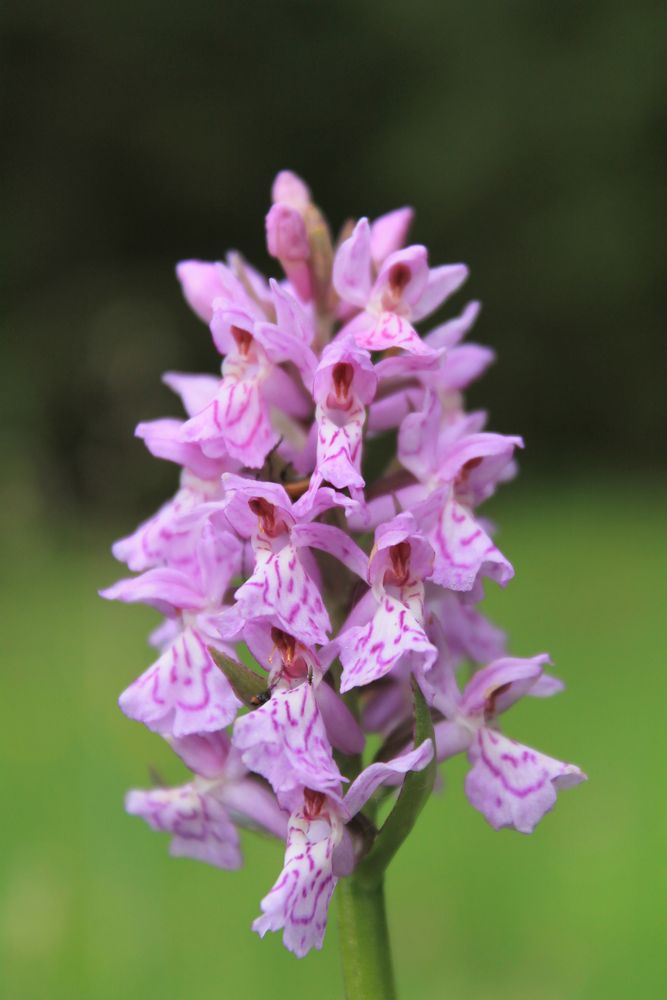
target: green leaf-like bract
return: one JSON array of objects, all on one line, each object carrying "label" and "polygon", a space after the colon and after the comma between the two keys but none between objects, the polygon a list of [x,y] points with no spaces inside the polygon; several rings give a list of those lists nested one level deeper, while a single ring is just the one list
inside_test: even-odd
[{"label": "green leaf-like bract", "polygon": [[243,704],[249,707],[256,707],[268,700],[269,692],[266,678],[259,675],[245,665],[225,655],[212,647],[208,647],[208,651],[229,681],[235,694]]},{"label": "green leaf-like bract", "polygon": [[[392,810],[380,830],[371,849],[355,870],[354,876],[357,881],[369,884],[377,884],[382,881],[386,869],[403,842],[410,833],[432,790],[436,772],[435,755],[423,771],[412,771],[406,775],[400,793]],[[414,747],[419,746],[425,740],[430,738],[435,746],[433,726],[429,708],[419,687],[413,677],[414,723]]]}]

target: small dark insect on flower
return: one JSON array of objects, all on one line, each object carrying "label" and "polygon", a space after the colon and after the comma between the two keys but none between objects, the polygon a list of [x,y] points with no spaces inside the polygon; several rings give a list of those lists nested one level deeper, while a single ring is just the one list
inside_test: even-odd
[{"label": "small dark insect on flower", "polygon": [[271,691],[269,687],[266,690],[257,694],[252,696],[249,700],[252,707],[258,707],[265,704],[270,700],[271,696]]}]

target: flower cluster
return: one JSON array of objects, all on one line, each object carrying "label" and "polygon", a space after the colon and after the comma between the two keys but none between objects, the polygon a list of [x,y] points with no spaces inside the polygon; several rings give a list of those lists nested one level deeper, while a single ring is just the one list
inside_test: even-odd
[{"label": "flower cluster", "polygon": [[206,325],[222,358],[220,375],[167,373],[163,381],[179,396],[186,416],[141,423],[136,430],[152,454],[181,467],[179,491],[160,510],[114,546],[114,555],[136,573],[102,592],[108,598],[153,605],[166,619],[151,637],[157,659],[119,697],[122,710],[163,737],[193,773],[186,786],[130,792],[126,809],[172,835],[171,851],[229,869],[241,865],[238,826],[261,830],[286,840],[284,868],[263,900],[255,931],[282,930],[285,946],[300,956],[322,945],[334,885],[371,858],[387,827],[376,825],[378,803],[412,780],[432,785],[435,762],[466,751],[470,760],[465,794],[491,825],[529,832],[556,800],[557,790],[583,781],[582,771],[515,742],[500,732],[498,715],[524,695],[548,696],[562,685],[544,671],[549,657],[511,658],[504,634],[478,611],[485,576],[505,585],[514,573],[479,508],[515,470],[514,454],[522,439],[488,432],[483,412],[465,412],[462,392],[494,359],[490,349],[463,341],[479,313],[476,301],[424,335],[416,330],[468,277],[464,264],[431,267],[425,246],[404,244],[413,213],[407,208],[345,226],[336,241],[304,182],[284,171],[275,180],[266,226],[268,252],[282,265],[284,279],[268,281],[237,252],[221,263],[183,261],[176,270],[187,302]]}]

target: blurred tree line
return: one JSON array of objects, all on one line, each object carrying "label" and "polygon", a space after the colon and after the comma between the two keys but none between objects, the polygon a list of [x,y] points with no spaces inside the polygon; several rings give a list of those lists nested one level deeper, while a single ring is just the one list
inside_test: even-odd
[{"label": "blurred tree line", "polygon": [[496,348],[500,360],[471,399],[491,409],[494,430],[526,433],[529,468],[652,467],[664,418],[660,198],[665,160],[664,127],[665,6],[646,0],[472,2],[372,0],[255,0],[167,4],[153,0],[11,1],[0,9],[5,208],[2,231],[2,437],[14,481],[59,504],[146,512],[174,482],[174,472],[149,459],[131,434],[136,421],[179,411],[158,379],[163,369],[212,370],[217,360],[207,332],[182,303],[172,267],[181,257],[220,258],[228,247],[240,248],[257,265],[270,268],[263,244],[263,218],[274,173],[286,165],[303,174],[336,227],[348,215],[375,214],[408,202],[418,210],[412,238],[430,246],[433,263],[466,260],[473,275],[449,310],[476,296],[485,304],[475,338]]}]

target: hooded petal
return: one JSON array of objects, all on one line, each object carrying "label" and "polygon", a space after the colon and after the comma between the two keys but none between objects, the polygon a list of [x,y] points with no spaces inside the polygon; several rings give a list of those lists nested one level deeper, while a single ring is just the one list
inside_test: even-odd
[{"label": "hooded petal", "polygon": [[515,449],[523,447],[523,441],[520,437],[485,432],[460,435],[456,440],[450,442],[442,441],[441,453],[438,474],[442,482],[456,482],[455,488],[458,499],[477,505],[492,495],[498,483],[506,480],[508,471],[512,472],[512,460]]},{"label": "hooded petal", "polygon": [[505,710],[530,691],[543,672],[543,667],[551,662],[548,654],[541,654],[527,659],[504,657],[495,661],[473,675],[463,691],[461,710],[468,716],[495,714]]},{"label": "hooded petal", "polygon": [[338,402],[337,395],[337,369],[343,365],[347,367],[347,378],[344,382],[345,397],[355,396],[365,405],[371,402],[377,389],[378,375],[373,365],[368,351],[356,346],[354,342],[346,338],[341,340],[337,338],[324,348],[313,381],[313,397],[319,403],[326,403],[328,395],[333,397],[331,404],[334,408]]},{"label": "hooded petal", "polygon": [[571,787],[585,780],[586,776],[578,767],[554,759],[513,741],[494,730],[481,728],[469,751],[469,757],[473,766],[466,779],[466,794],[472,805],[480,811],[494,828],[512,827],[522,833],[530,833],[543,816],[555,805],[558,789]]},{"label": "hooded petal", "polygon": [[412,315],[412,307],[420,300],[427,285],[429,273],[427,249],[421,245],[412,245],[391,254],[384,262],[379,272],[371,293],[371,300],[374,305],[381,303],[383,309],[402,312],[409,311]]}]

